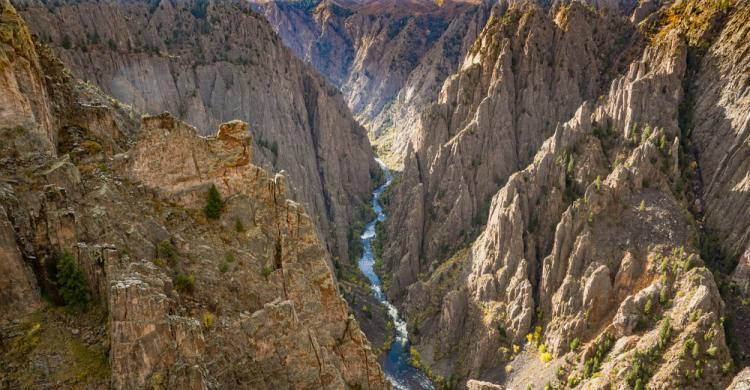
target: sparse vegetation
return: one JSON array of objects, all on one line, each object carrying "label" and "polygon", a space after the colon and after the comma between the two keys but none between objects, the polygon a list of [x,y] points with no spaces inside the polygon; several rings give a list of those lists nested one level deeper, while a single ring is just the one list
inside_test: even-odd
[{"label": "sparse vegetation", "polygon": [[643,310],[643,313],[648,316],[651,312],[653,306],[653,302],[651,298],[649,298],[646,303]]},{"label": "sparse vegetation", "polygon": [[215,319],[214,315],[210,312],[204,312],[202,318],[202,324],[205,329],[209,329],[213,327]]},{"label": "sparse vegetation", "polygon": [[607,355],[614,345],[614,337],[607,333],[600,338],[595,344],[595,351],[593,355],[584,362],[583,373],[583,378],[591,378],[596,373],[600,371],[602,362],[603,362]]},{"label": "sparse vegetation", "polygon": [[662,306],[667,304],[669,299],[667,286],[665,285],[660,289],[659,298],[659,302]]},{"label": "sparse vegetation", "polygon": [[67,50],[71,49],[72,46],[70,38],[68,35],[64,35],[61,42],[61,46],[65,49]]},{"label": "sparse vegetation", "polygon": [[506,338],[507,335],[505,326],[502,324],[498,324],[497,329],[498,329],[498,333],[502,339]]},{"label": "sparse vegetation", "polygon": [[239,233],[241,233],[245,232],[245,228],[243,223],[242,223],[241,219],[237,218],[235,220],[235,231]]},{"label": "sparse vegetation", "polygon": [[667,345],[671,338],[672,330],[669,319],[665,318],[662,322],[660,326],[659,335],[659,347],[663,349]]},{"label": "sparse vegetation", "polygon": [[180,274],[174,278],[173,283],[176,290],[181,293],[190,292],[194,290],[195,281],[195,277],[192,273],[188,275]]},{"label": "sparse vegetation", "polygon": [[578,348],[580,344],[580,339],[578,338],[576,338],[572,340],[570,344],[570,350],[572,351],[576,351]]},{"label": "sparse vegetation", "polygon": [[650,126],[647,125],[644,129],[643,133],[641,135],[641,144],[645,144],[649,139],[651,134],[651,130]]},{"label": "sparse vegetation", "polygon": [[177,252],[175,248],[169,239],[165,239],[156,244],[156,258],[166,259],[172,262],[177,259]]},{"label": "sparse vegetation", "polygon": [[263,277],[267,279],[271,274],[273,271],[272,267],[271,267],[268,265],[264,265],[261,271],[261,273],[263,276]]}]

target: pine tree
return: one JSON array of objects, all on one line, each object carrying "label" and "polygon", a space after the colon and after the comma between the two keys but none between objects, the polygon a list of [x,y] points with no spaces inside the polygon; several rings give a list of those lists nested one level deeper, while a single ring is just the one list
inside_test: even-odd
[{"label": "pine tree", "polygon": [[66,305],[70,307],[84,307],[88,302],[88,286],[84,274],[78,267],[73,257],[66,251],[61,256],[57,266],[57,275],[56,275],[59,294],[63,299]]},{"label": "pine tree", "polygon": [[221,196],[215,185],[212,184],[211,188],[209,189],[206,206],[204,208],[204,213],[208,218],[215,219],[219,218],[225,206],[224,202],[221,198]]}]

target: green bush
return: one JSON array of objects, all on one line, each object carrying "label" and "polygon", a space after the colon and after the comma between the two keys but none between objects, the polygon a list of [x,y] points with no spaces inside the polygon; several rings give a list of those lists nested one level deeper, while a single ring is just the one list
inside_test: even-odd
[{"label": "green bush", "polygon": [[88,286],[85,276],[76,263],[72,255],[65,251],[61,256],[57,264],[57,275],[56,275],[58,290],[66,306],[71,307],[85,307],[89,300],[88,293]]},{"label": "green bush", "polygon": [[163,258],[167,259],[171,261],[175,260],[177,257],[177,252],[170,240],[166,239],[159,242],[156,247],[157,254],[156,258]]},{"label": "green bush", "polygon": [[650,126],[647,125],[642,134],[641,139],[641,143],[644,144],[647,142],[650,137],[651,133],[651,129]]},{"label": "green bush", "polygon": [[505,326],[502,324],[498,324],[497,328],[499,333],[500,337],[504,338],[507,336],[507,332]]},{"label": "green bush", "polygon": [[579,338],[575,338],[570,344],[570,350],[572,351],[576,351],[580,345],[580,340]]},{"label": "green bush", "polygon": [[667,286],[663,286],[660,290],[659,297],[659,303],[663,305],[667,305],[669,298]]},{"label": "green bush", "polygon": [[660,150],[663,154],[666,154],[668,150],[668,147],[666,138],[667,137],[663,134],[662,133],[659,139],[659,146],[658,146]]},{"label": "green bush", "polygon": [[216,186],[212,184],[212,185],[208,192],[207,199],[207,203],[203,210],[206,217],[213,219],[218,219],[225,206],[225,204]]},{"label": "green bush", "polygon": [[193,4],[191,8],[191,13],[195,18],[199,19],[203,19],[207,16],[207,11],[209,0],[196,0]]},{"label": "green bush", "polygon": [[683,344],[683,349],[682,353],[685,355],[689,354],[692,350],[696,343],[694,339],[692,338],[688,338],[690,339],[685,340]]},{"label": "green bush", "polygon": [[61,44],[64,49],[70,49],[72,46],[69,36],[65,35],[64,35],[62,39],[62,40]]},{"label": "green bush", "polygon": [[173,282],[175,289],[179,292],[192,292],[194,288],[195,280],[195,276],[192,274],[188,275],[180,274],[175,277]]},{"label": "green bush", "polygon": [[659,334],[659,347],[663,349],[667,344],[670,341],[672,329],[668,318],[665,318],[662,322],[660,327]]},{"label": "green bush", "polygon": [[240,219],[238,217],[235,221],[235,228],[236,232],[241,233],[245,231],[245,229],[244,225]]},{"label": "green bush", "polygon": [[261,272],[264,277],[267,278],[268,278],[273,271],[273,270],[270,266],[266,265],[264,265]]}]

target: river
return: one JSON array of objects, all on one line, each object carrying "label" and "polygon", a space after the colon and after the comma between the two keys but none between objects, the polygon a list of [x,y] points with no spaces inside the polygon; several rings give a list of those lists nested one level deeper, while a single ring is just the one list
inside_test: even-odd
[{"label": "river", "polygon": [[376,159],[384,174],[386,181],[373,192],[371,201],[376,217],[366,225],[363,233],[360,238],[363,249],[363,253],[358,262],[359,268],[369,281],[373,296],[386,307],[388,315],[393,323],[395,334],[388,353],[381,361],[382,367],[387,378],[391,382],[395,389],[401,390],[436,389],[429,378],[421,371],[410,365],[410,359],[408,335],[406,323],[399,315],[397,308],[388,301],[382,287],[382,283],[374,269],[374,258],[372,242],[376,235],[376,224],[385,220],[386,215],[380,202],[381,196],[393,180],[392,175],[380,159]]}]

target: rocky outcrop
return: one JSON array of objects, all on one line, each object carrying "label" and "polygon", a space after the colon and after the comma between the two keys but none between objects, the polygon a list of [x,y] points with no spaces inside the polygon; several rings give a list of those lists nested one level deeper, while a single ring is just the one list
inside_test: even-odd
[{"label": "rocky outcrop", "polygon": [[503,390],[503,387],[498,385],[492,384],[492,383],[473,380],[469,380],[467,383],[467,389],[470,390]]},{"label": "rocky outcrop", "polygon": [[732,390],[741,390],[750,389],[750,368],[746,368],[737,375],[727,389]]},{"label": "rocky outcrop", "polygon": [[[364,387],[379,388],[384,386],[384,379],[366,340],[337,290],[326,261],[326,251],[316,238],[314,226],[299,205],[285,199],[284,176],[270,177],[264,170],[250,164],[250,137],[245,123],[233,122],[222,125],[215,137],[199,138],[195,129],[168,115],[143,118],[140,138],[131,153],[130,171],[133,178],[179,205],[194,209],[202,206],[208,186],[215,184],[226,199],[226,216],[218,222],[230,231],[239,220],[248,230],[238,234],[224,250],[232,254],[231,271],[220,271],[218,262],[227,260],[220,250],[219,236],[211,238],[211,225],[198,229],[193,237],[183,230],[176,248],[178,253],[189,253],[203,261],[180,261],[180,273],[197,278],[188,299],[183,292],[175,295],[169,272],[148,261],[133,262],[115,271],[110,283],[113,381],[114,387],[140,387],[161,377],[170,387],[184,384],[190,387],[236,383],[259,388],[343,388],[357,384]],[[186,311],[199,316],[171,314]],[[161,158],[185,154],[188,158]],[[214,318],[206,325],[206,312]],[[218,361],[209,356],[223,356]]]},{"label": "rocky outcrop", "polygon": [[374,184],[371,176],[379,172],[365,132],[352,118],[341,95],[327,82],[285,48],[264,19],[252,11],[245,2],[161,1],[156,3],[147,1],[103,3],[92,1],[45,4],[32,0],[17,0],[17,5],[33,31],[52,47],[74,74],[99,86],[108,94],[142,112],[158,113],[167,111],[206,132],[224,122],[237,119],[247,122],[254,135],[254,163],[269,169],[286,171],[289,196],[303,204],[313,218],[332,253],[343,260],[348,258],[347,234],[349,225],[356,219]]},{"label": "rocky outcrop", "polygon": [[390,164],[398,167],[402,164],[408,142],[424,107],[436,99],[443,80],[458,68],[460,60],[474,41],[489,15],[490,2],[458,1],[379,1],[358,2],[328,0],[317,2],[298,3],[282,1],[261,2],[258,7],[285,43],[301,58],[310,63],[343,91],[347,103],[356,117],[369,131],[381,155]]},{"label": "rocky outcrop", "polygon": [[[385,379],[367,341],[338,290],[329,266],[330,256],[302,205],[287,199],[285,176],[271,174],[251,162],[253,133],[243,121],[223,123],[215,135],[207,137],[170,114],[142,117],[140,127],[132,133],[123,104],[108,100],[88,85],[75,83],[42,45],[34,43],[9,2],[2,0],[0,4],[4,32],[7,18],[15,18],[12,40],[27,40],[8,47],[30,47],[27,59],[35,58],[39,64],[32,75],[43,81],[46,100],[39,102],[50,108],[51,136],[40,142],[39,122],[27,121],[12,129],[9,145],[29,145],[27,149],[2,147],[0,157],[0,174],[2,178],[0,236],[2,269],[11,283],[2,282],[2,315],[0,319],[0,386],[11,388],[29,387],[196,388],[236,387],[261,388],[386,388]],[[85,280],[86,290],[80,300],[88,301],[88,310],[55,308],[53,304],[70,304],[57,268],[62,258],[71,259]],[[216,185],[222,199],[218,219],[208,218],[203,210],[210,185]],[[23,101],[31,101],[30,92],[5,83],[0,94],[7,97],[21,90]],[[20,78],[27,67],[12,68],[10,76]],[[40,301],[40,291],[51,303]]]},{"label": "rocky outcrop", "polygon": [[394,203],[399,205],[386,226],[394,239],[386,251],[387,269],[395,275],[389,293],[399,298],[420,273],[434,269],[442,261],[475,238],[486,218],[490,199],[512,174],[530,162],[539,146],[554,131],[556,124],[568,120],[585,99],[594,99],[604,93],[610,81],[641,47],[641,41],[633,26],[621,18],[597,13],[575,2],[549,14],[542,8],[531,4],[515,5],[497,9],[465,59],[460,71],[445,82],[438,102],[427,109],[422,116],[420,129],[414,135],[401,182],[395,192]]}]

